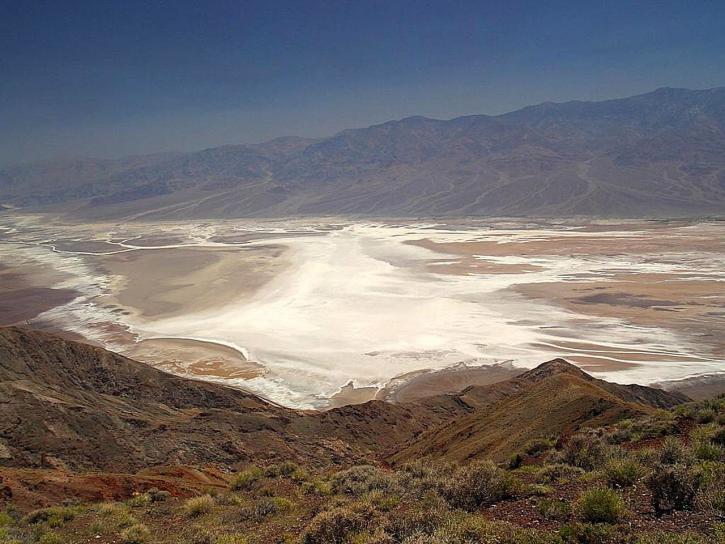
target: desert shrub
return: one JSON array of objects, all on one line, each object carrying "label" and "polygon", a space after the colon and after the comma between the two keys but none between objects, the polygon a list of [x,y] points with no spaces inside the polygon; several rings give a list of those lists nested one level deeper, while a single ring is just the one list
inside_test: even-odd
[{"label": "desert shrub", "polygon": [[313,479],[302,483],[301,490],[305,495],[311,495],[324,496],[329,495],[333,492],[329,483],[318,479]]},{"label": "desert shrub", "polygon": [[605,480],[610,487],[627,487],[632,485],[644,475],[644,468],[640,463],[632,459],[626,458],[613,458],[607,461],[603,467],[602,472]]},{"label": "desert shrub", "polygon": [[376,510],[386,512],[391,510],[400,504],[401,501],[400,496],[384,492],[379,490],[375,490],[365,495],[363,499],[366,503],[374,507]]},{"label": "desert shrub", "polygon": [[452,507],[468,510],[473,510],[481,506],[490,505],[505,499],[511,498],[521,491],[522,486],[516,478],[506,471],[499,468],[492,462],[487,460],[475,462],[460,468],[450,477],[440,482],[439,492]]},{"label": "desert shrub", "polygon": [[619,544],[627,541],[624,533],[619,527],[603,524],[576,523],[564,526],[558,531],[563,542],[567,544]]},{"label": "desert shrub", "polygon": [[367,518],[364,513],[347,506],[341,506],[330,510],[324,511],[316,515],[308,525],[302,535],[302,544],[344,544],[349,536],[364,529],[367,523]]},{"label": "desert shrub", "polygon": [[693,461],[691,452],[684,446],[683,442],[674,437],[667,437],[660,446],[658,464],[668,465],[683,464],[689,464]]},{"label": "desert shrub", "polygon": [[138,508],[143,507],[149,505],[152,501],[150,495],[146,493],[136,494],[126,501],[126,504],[132,508]]},{"label": "desert shrub", "polygon": [[703,464],[699,467],[702,472],[702,482],[696,495],[695,504],[698,510],[711,512],[720,517],[725,517],[725,464],[717,462],[708,462]]},{"label": "desert shrub", "polygon": [[544,465],[537,475],[537,481],[541,483],[553,483],[564,480],[572,480],[579,477],[584,471],[580,468],[565,464],[547,464],[549,465]]},{"label": "desert shrub", "polygon": [[347,494],[358,497],[366,493],[376,490],[391,490],[394,486],[394,482],[393,477],[383,470],[373,466],[367,465],[360,465],[338,472],[331,477],[330,482],[333,493],[338,494]]},{"label": "desert shrub", "polygon": [[154,487],[155,488],[151,488],[146,492],[152,502],[162,502],[166,500],[171,496],[170,492],[164,490],[160,490]]},{"label": "desert shrub", "polygon": [[30,524],[45,522],[54,527],[62,526],[66,522],[72,520],[76,514],[76,510],[69,507],[61,507],[57,506],[55,507],[45,508],[32,511],[24,518],[25,523]]},{"label": "desert shrub", "polygon": [[184,534],[183,544],[218,544],[217,536],[210,529],[203,527],[192,527]]},{"label": "desert shrub", "polygon": [[242,534],[229,534],[216,537],[214,544],[247,544],[248,540],[246,536]]},{"label": "desert shrub", "polygon": [[561,457],[564,463],[587,470],[592,470],[602,465],[607,458],[610,452],[610,447],[599,437],[592,434],[577,434],[572,436],[563,449],[561,453]]},{"label": "desert shrub", "polygon": [[604,488],[593,488],[583,493],[577,503],[578,510],[581,517],[584,521],[592,523],[616,523],[622,519],[626,514],[626,508],[624,502],[618,493],[610,489]]},{"label": "desert shrub", "polygon": [[213,497],[209,495],[203,495],[201,496],[191,498],[186,501],[183,508],[185,515],[189,517],[198,517],[212,511],[215,504]]},{"label": "desert shrub", "polygon": [[666,465],[658,465],[647,479],[646,483],[652,494],[652,505],[657,515],[674,510],[685,510],[691,508],[695,497],[702,483],[703,476],[700,469],[681,465],[670,466]]},{"label": "desert shrub", "polygon": [[150,539],[150,533],[146,526],[142,524],[135,524],[123,530],[120,535],[122,544],[145,544]]},{"label": "desert shrub", "polygon": [[264,472],[261,468],[252,466],[235,474],[231,483],[231,488],[236,491],[249,490],[260,480],[264,477]]},{"label": "desert shrub", "polygon": [[8,512],[4,511],[0,511],[0,527],[7,527],[13,525],[14,525],[15,521],[14,519]]},{"label": "desert shrub", "polygon": [[565,520],[571,515],[571,507],[569,503],[565,501],[557,499],[545,499],[540,500],[537,506],[538,510],[542,517],[549,520],[558,520],[560,521]]},{"label": "desert shrub", "polygon": [[38,539],[38,544],[65,544],[65,539],[55,533],[51,532],[46,532],[41,535]]},{"label": "desert shrub", "polygon": [[515,469],[520,468],[522,464],[524,459],[522,455],[519,453],[515,453],[513,454],[512,454],[509,460],[508,467],[511,469]]},{"label": "desert shrub", "polygon": [[279,465],[279,470],[281,475],[285,477],[289,477],[301,470],[300,468],[295,462],[287,461]]},{"label": "desert shrub", "polygon": [[555,443],[553,440],[544,438],[538,438],[530,441],[525,445],[524,450],[526,454],[532,456],[537,457],[554,447]]},{"label": "desert shrub", "polygon": [[719,444],[705,440],[694,442],[692,449],[694,455],[697,459],[711,461],[718,461],[725,460],[725,448]]},{"label": "desert shrub", "polygon": [[709,423],[715,421],[717,414],[715,410],[709,407],[705,407],[696,411],[694,415],[695,419],[698,423],[703,424]]},{"label": "desert shrub", "polygon": [[291,509],[292,505],[291,501],[278,497],[273,498],[264,498],[257,501],[252,505],[241,509],[240,514],[241,519],[252,520],[259,522],[263,519],[280,511],[285,511]]},{"label": "desert shrub", "polygon": [[403,541],[404,544],[537,544],[561,544],[561,541],[557,535],[544,533],[539,531],[523,529],[519,529],[507,523],[489,521],[478,516],[464,515],[452,516],[432,533],[415,533]]},{"label": "desert shrub", "polygon": [[711,439],[713,443],[723,446],[725,446],[725,426],[719,426],[714,432]]},{"label": "desert shrub", "polygon": [[525,494],[531,496],[545,496],[550,494],[554,492],[554,490],[551,486],[543,484],[531,484],[525,487]]},{"label": "desert shrub", "polygon": [[446,503],[437,494],[429,493],[420,500],[403,504],[392,513],[385,527],[386,533],[392,536],[396,542],[400,542],[415,534],[430,534],[444,522],[450,515]]},{"label": "desert shrub", "polygon": [[653,532],[648,532],[637,535],[634,544],[710,544],[710,540],[697,533],[689,532],[676,532],[678,533],[655,531]]}]

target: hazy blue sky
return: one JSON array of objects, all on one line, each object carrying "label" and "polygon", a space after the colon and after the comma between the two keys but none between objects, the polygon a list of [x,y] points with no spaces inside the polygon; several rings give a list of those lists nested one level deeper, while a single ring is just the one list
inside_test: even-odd
[{"label": "hazy blue sky", "polygon": [[194,149],[227,143],[262,141],[278,135],[326,135],[343,128],[366,125],[416,114],[444,118],[473,113],[498,113],[545,100],[598,99],[631,95],[663,86],[702,88],[725,85],[725,1],[491,1],[313,0],[282,1],[24,0],[0,0],[0,165],[60,155],[108,156],[179,149]]}]

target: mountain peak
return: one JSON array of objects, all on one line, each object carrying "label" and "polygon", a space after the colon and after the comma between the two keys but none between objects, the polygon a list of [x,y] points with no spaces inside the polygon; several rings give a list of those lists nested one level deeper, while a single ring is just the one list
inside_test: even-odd
[{"label": "mountain peak", "polygon": [[555,358],[555,359],[545,362],[521,375],[519,379],[524,379],[528,381],[537,381],[553,375],[562,374],[567,374],[585,378],[592,378],[578,367],[562,358]]}]

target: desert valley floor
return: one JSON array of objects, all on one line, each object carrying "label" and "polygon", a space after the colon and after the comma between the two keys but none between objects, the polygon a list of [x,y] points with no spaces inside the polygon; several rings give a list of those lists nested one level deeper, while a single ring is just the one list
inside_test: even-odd
[{"label": "desert valley floor", "polygon": [[698,376],[702,384],[725,369],[725,222],[653,221],[454,220],[354,221],[345,218],[106,224],[77,224],[42,215],[0,215],[0,324],[21,323],[78,337],[170,371],[247,388],[283,405],[318,408],[372,398],[409,399],[428,391],[455,390],[460,383],[485,383],[561,355],[598,377],[619,383],[666,384]]}]

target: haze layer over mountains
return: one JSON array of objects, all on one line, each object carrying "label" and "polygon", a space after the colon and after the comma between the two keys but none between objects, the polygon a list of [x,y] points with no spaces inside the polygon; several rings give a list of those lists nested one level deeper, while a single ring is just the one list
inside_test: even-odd
[{"label": "haze layer over mountains", "polygon": [[360,129],[345,130],[329,138],[313,140],[288,136],[257,145],[229,145],[196,152],[159,154],[118,159],[63,159],[0,170],[0,205],[33,209],[43,205],[91,218],[137,218],[152,219],[344,214],[391,216],[450,215],[521,215],[676,216],[714,214],[725,212],[725,87],[699,91],[665,88],[650,93],[622,99],[594,102],[545,103],[498,116],[475,115],[442,121],[417,116]]}]

